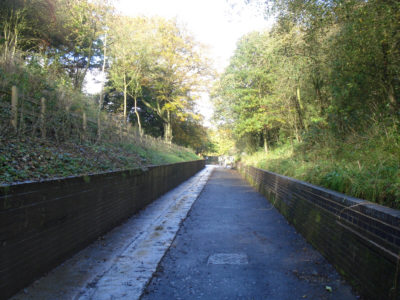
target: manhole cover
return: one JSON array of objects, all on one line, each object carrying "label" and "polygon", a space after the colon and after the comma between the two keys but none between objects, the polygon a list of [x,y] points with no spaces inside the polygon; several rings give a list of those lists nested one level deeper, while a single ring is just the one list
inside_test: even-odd
[{"label": "manhole cover", "polygon": [[224,264],[235,265],[248,264],[248,258],[246,254],[242,253],[217,253],[210,256],[207,263],[210,264]]}]

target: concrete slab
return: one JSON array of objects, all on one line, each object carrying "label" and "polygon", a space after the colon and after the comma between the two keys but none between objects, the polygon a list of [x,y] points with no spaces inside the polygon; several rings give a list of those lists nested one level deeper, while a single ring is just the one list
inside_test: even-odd
[{"label": "concrete slab", "polygon": [[210,256],[207,263],[210,264],[215,264],[219,265],[223,264],[228,265],[237,265],[248,264],[248,258],[246,254],[242,253],[217,253]]}]

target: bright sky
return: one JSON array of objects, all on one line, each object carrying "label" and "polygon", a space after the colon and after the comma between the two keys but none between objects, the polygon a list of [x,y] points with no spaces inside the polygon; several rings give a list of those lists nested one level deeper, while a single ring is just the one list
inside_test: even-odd
[{"label": "bright sky", "polygon": [[[235,49],[236,43],[240,37],[249,32],[255,30],[260,30],[269,26],[272,23],[266,21],[263,16],[263,11],[261,7],[263,0],[254,0],[251,5],[244,5],[245,0],[116,0],[116,8],[123,14],[131,16],[143,15],[148,16],[159,16],[167,18],[177,18],[178,22],[185,25],[191,34],[194,35],[195,39],[208,47],[209,51],[208,56],[213,60],[215,69],[219,72],[223,72],[224,68],[229,64],[229,60]],[[198,104],[199,111],[205,116],[205,125],[210,126],[209,120],[212,114],[212,104],[210,103],[208,94],[204,94]]]},{"label": "bright sky", "polygon": [[268,22],[264,19],[262,10],[259,5],[264,1],[254,1],[252,5],[244,5],[242,0],[119,0],[116,6],[123,14],[134,16],[140,15],[151,16],[157,15],[167,18],[177,18],[179,22],[185,24],[189,30],[199,42],[209,46],[210,50],[210,56],[215,60],[214,65],[218,71],[222,72],[224,68],[228,65],[230,56],[232,55],[237,41],[241,36],[250,31],[262,29],[268,26]]}]

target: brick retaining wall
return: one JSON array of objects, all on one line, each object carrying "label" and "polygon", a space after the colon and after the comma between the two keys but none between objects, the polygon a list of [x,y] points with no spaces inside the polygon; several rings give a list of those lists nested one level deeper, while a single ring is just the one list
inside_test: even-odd
[{"label": "brick retaining wall", "polygon": [[112,172],[100,174],[39,182],[26,183],[0,187],[0,299],[6,299],[31,282],[89,244],[101,235],[105,233],[165,193],[193,175],[204,167],[204,160],[149,167],[147,170],[135,170]]},{"label": "brick retaining wall", "polygon": [[400,222],[400,211],[392,209],[348,196],[326,189],[260,169],[239,164],[238,168],[242,175],[277,208],[305,239],[309,242],[328,259],[347,280],[367,299],[400,299],[399,286]]}]

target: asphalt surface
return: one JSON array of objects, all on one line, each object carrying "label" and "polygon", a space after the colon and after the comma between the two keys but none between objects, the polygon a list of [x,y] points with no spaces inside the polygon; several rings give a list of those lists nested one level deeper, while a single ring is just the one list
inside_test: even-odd
[{"label": "asphalt surface", "polygon": [[357,299],[349,286],[341,278],[332,266],[297,233],[268,201],[242,180],[236,171],[218,168],[214,172],[183,224],[170,248],[162,260],[141,299],[304,299]]}]

